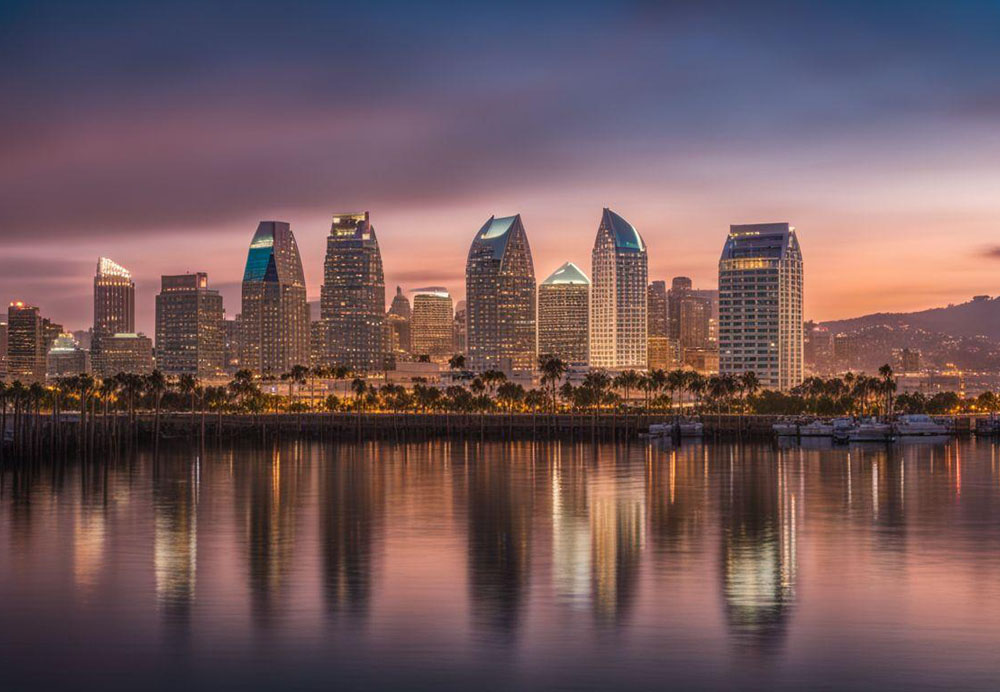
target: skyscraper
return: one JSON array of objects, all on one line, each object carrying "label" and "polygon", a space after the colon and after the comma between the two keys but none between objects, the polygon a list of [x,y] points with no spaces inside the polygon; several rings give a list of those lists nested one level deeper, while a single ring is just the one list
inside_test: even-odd
[{"label": "skyscraper", "polygon": [[648,262],[646,246],[639,232],[620,216],[606,207],[603,212],[592,253],[592,272],[590,337],[590,364],[595,367],[612,368],[647,368],[647,286]]},{"label": "skyscraper", "polygon": [[169,375],[191,374],[201,378],[217,377],[223,372],[225,339],[223,323],[224,317],[222,296],[215,290],[208,289],[206,273],[161,276],[161,291],[156,297],[156,360],[158,369]]},{"label": "skyscraper", "polygon": [[25,384],[45,382],[46,372],[46,355],[48,350],[43,322],[37,307],[28,305],[20,301],[11,302],[8,309],[8,334],[7,355],[8,377],[9,381],[20,381]]},{"label": "skyscraper", "polygon": [[241,339],[241,367],[260,373],[276,376],[286,372],[294,365],[307,365],[309,361],[310,326],[303,269],[296,241],[288,223],[276,221],[261,221],[255,233],[249,249],[243,280],[241,321],[243,329]]},{"label": "skyscraper", "polygon": [[387,322],[390,328],[391,350],[403,354],[409,354],[411,350],[411,334],[412,330],[411,319],[411,305],[401,288],[398,286],[387,316]]},{"label": "skyscraper", "polygon": [[573,262],[566,262],[541,283],[538,290],[538,356],[554,355],[568,363],[587,364],[589,357],[589,320],[590,280]]},{"label": "skyscraper", "polygon": [[327,328],[329,346],[328,355],[330,363],[345,366],[358,371],[376,371],[385,368],[387,363],[387,336],[385,326],[385,287],[381,255],[374,228],[370,222],[368,212],[335,215],[332,221],[324,267],[324,281],[321,291],[321,317]]},{"label": "skyscraper", "polygon": [[499,218],[490,217],[477,233],[470,248],[466,270],[466,306],[468,367],[474,371],[497,369],[508,372],[533,370],[536,365],[536,287],[530,247],[520,215]]},{"label": "skyscraper", "polygon": [[8,366],[7,361],[8,339],[8,326],[6,321],[0,321],[0,382],[7,380]]},{"label": "skyscraper", "polygon": [[732,225],[719,262],[719,327],[720,373],[737,374],[753,370],[764,387],[787,390],[802,382],[804,371],[803,346],[803,261],[795,229],[786,223]]},{"label": "skyscraper", "polygon": [[433,360],[445,360],[454,353],[454,342],[453,326],[454,314],[452,298],[445,287],[428,287],[413,290],[412,324],[411,333],[413,355],[417,356],[428,355]]},{"label": "skyscraper", "polygon": [[677,350],[675,346],[677,342],[669,337],[668,300],[668,294],[665,282],[660,280],[650,282],[647,289],[647,365],[650,370],[675,368],[679,363],[679,359],[673,357]]},{"label": "skyscraper", "polygon": [[679,276],[672,279],[671,289],[667,292],[668,307],[668,336],[673,339],[679,342],[681,329],[680,320],[681,303],[684,297],[688,295],[692,290],[692,281],[689,277]]},{"label": "skyscraper", "polygon": [[135,331],[135,285],[129,271],[109,258],[101,257],[98,261],[94,284],[94,319],[93,326],[95,335],[110,335],[118,333],[129,333]]}]

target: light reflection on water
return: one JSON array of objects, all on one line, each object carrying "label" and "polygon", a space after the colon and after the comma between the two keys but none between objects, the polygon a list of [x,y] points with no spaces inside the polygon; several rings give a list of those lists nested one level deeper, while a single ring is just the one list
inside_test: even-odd
[{"label": "light reflection on water", "polygon": [[7,690],[62,687],[238,689],[404,686],[408,688],[645,687],[798,689],[819,686],[841,689],[998,688],[1000,660],[993,652],[1000,628],[1000,467],[996,445],[978,439],[933,445],[833,448],[758,445],[690,444],[676,449],[617,445],[443,442],[407,445],[288,442],[276,446],[170,447],[100,464],[42,463],[3,472],[0,490],[0,665]]}]

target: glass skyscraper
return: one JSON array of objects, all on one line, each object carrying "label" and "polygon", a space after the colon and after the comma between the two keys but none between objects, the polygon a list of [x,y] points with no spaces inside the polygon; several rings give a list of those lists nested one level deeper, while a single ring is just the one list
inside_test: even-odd
[{"label": "glass skyscraper", "polygon": [[795,229],[787,223],[732,225],[719,262],[719,328],[720,370],[721,374],[739,374],[753,370],[764,388],[787,390],[801,383],[804,375],[803,342],[803,261]]},{"label": "glass skyscraper", "polygon": [[262,374],[276,376],[289,371],[293,365],[309,365],[310,324],[303,269],[296,241],[288,223],[276,221],[261,221],[255,233],[248,253],[242,285],[241,342],[241,367]]},{"label": "glass skyscraper", "polygon": [[538,290],[538,352],[540,356],[553,355],[568,363],[585,364],[589,361],[589,314],[590,280],[573,262],[566,262],[541,283]]},{"label": "glass skyscraper", "polygon": [[368,212],[335,215],[331,224],[324,267],[324,281],[321,291],[321,317],[327,330],[329,364],[346,366],[356,371],[378,371],[387,367],[388,341],[385,318],[385,285],[382,260],[374,226],[371,225]]},{"label": "glass skyscraper", "polygon": [[646,368],[648,363],[647,324],[647,287],[648,265],[647,249],[639,232],[622,217],[606,207],[603,211],[592,253],[592,269],[590,339],[590,366],[602,368]]},{"label": "glass skyscraper", "polygon": [[476,234],[469,251],[466,270],[467,364],[471,370],[479,372],[489,369],[498,369],[506,372],[531,371],[536,367],[536,286],[530,247],[520,215],[499,218],[491,216]]}]

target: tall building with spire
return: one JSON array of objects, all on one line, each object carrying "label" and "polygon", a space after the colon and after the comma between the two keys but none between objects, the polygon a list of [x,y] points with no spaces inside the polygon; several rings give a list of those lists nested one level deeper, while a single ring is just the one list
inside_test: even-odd
[{"label": "tall building with spire", "polygon": [[590,280],[573,262],[566,262],[541,283],[538,290],[538,356],[554,355],[568,363],[585,364],[589,361],[589,316]]},{"label": "tall building with spire", "polygon": [[740,374],[753,371],[764,388],[787,390],[799,384],[804,376],[803,339],[803,261],[795,229],[787,223],[732,225],[719,262],[719,368],[721,374]]},{"label": "tall building with spire", "polygon": [[647,286],[648,266],[647,249],[639,232],[622,217],[606,207],[603,211],[592,253],[592,270],[590,340],[590,363],[592,367],[615,368],[647,368]]},{"label": "tall building with spire", "polygon": [[466,270],[466,318],[468,367],[474,371],[496,369],[508,372],[532,371],[536,366],[536,284],[530,247],[520,215],[499,218],[491,216],[476,234],[469,251]]},{"label": "tall building with spire", "polygon": [[309,365],[310,324],[303,268],[296,241],[288,223],[277,221],[261,221],[250,244],[242,285],[241,338],[241,366],[258,373],[276,376],[286,372],[294,365]]},{"label": "tall building with spire", "polygon": [[327,328],[329,364],[343,365],[357,371],[379,371],[387,366],[387,332],[385,326],[385,285],[381,255],[374,227],[370,222],[368,212],[335,215],[331,225],[324,268],[324,281],[321,291],[321,317]]}]

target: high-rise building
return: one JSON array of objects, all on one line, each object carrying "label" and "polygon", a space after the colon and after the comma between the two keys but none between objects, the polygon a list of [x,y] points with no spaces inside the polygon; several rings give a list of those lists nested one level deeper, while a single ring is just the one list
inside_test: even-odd
[{"label": "high-rise building", "polygon": [[9,304],[8,312],[7,359],[9,381],[20,381],[25,384],[45,382],[46,373],[46,359],[47,349],[45,331],[38,307],[28,305],[19,300]]},{"label": "high-rise building", "polygon": [[506,217],[490,217],[476,234],[469,251],[466,270],[467,364],[471,370],[479,372],[489,369],[498,369],[506,372],[531,371],[536,367],[536,288],[531,251],[520,215]]},{"label": "high-rise building", "polygon": [[541,283],[538,290],[538,356],[554,355],[568,363],[587,365],[589,358],[589,320],[590,280],[573,262],[566,262]]},{"label": "high-rise building", "polygon": [[410,302],[402,291],[401,287],[397,286],[396,292],[386,318],[390,328],[390,349],[396,355],[411,353],[411,335],[412,331]]},{"label": "high-rise building", "polygon": [[89,353],[81,348],[72,335],[68,333],[64,333],[55,339],[47,354],[47,376],[53,378],[74,375],[89,372]]},{"label": "high-rise building", "polygon": [[238,314],[234,319],[225,319],[223,323],[224,353],[224,367],[226,372],[233,373],[239,369],[240,357],[240,342],[242,331],[242,320]]},{"label": "high-rise building", "polygon": [[225,342],[223,300],[219,292],[208,288],[207,274],[201,272],[178,275],[161,276],[161,291],[156,297],[156,363],[159,370],[168,375],[190,374],[200,378],[218,377],[223,371]]},{"label": "high-rise building", "polygon": [[6,321],[0,321],[0,382],[6,381],[8,369],[7,360],[8,336],[8,326]]},{"label": "high-rise building", "polygon": [[242,287],[242,306],[241,367],[258,373],[276,376],[288,372],[293,365],[307,365],[309,361],[310,324],[303,268],[296,241],[288,223],[276,221],[261,221],[254,235],[248,253]]},{"label": "high-rise building", "polygon": [[413,299],[411,329],[412,353],[417,356],[428,355],[433,360],[445,360],[454,354],[454,340],[453,327],[454,315],[452,298],[445,287],[428,287],[413,290]]},{"label": "high-rise building", "polygon": [[153,368],[152,340],[142,334],[130,333],[119,333],[112,336],[102,337],[102,371],[96,374],[106,377],[121,373],[145,375],[151,373]]},{"label": "high-rise building", "polygon": [[93,329],[95,335],[110,335],[118,333],[129,333],[135,331],[135,285],[129,271],[109,258],[101,257],[98,261],[94,284],[94,316]]},{"label": "high-rise building", "polygon": [[712,307],[710,301],[691,291],[680,300],[680,346],[683,351],[694,350],[707,350],[710,345],[710,329],[712,318]]},{"label": "high-rise building", "polygon": [[708,302],[709,308],[709,313],[708,336],[709,349],[718,350],[718,327],[719,305],[719,294],[718,289],[694,289],[690,292],[695,296]]},{"label": "high-rise building", "polygon": [[456,354],[466,354],[467,350],[467,333],[466,324],[467,313],[465,300],[461,300],[456,303],[453,327],[453,340]]},{"label": "high-rise building", "polygon": [[668,302],[668,294],[665,282],[658,280],[649,283],[647,293],[647,337],[669,337]]},{"label": "high-rise building", "polygon": [[692,281],[689,277],[679,276],[672,279],[671,289],[667,293],[668,323],[668,336],[679,343],[680,339],[680,306],[683,298],[691,292],[692,288]]},{"label": "high-rise building", "polygon": [[647,249],[641,236],[633,226],[615,212],[604,208],[592,253],[592,270],[590,338],[590,366],[607,368],[646,368],[648,363],[647,322],[647,284],[648,266]]},{"label": "high-rise building", "polygon": [[321,291],[321,317],[327,325],[329,344],[328,357],[330,363],[345,366],[357,371],[376,371],[386,368],[387,348],[385,322],[385,286],[382,261],[374,226],[370,222],[368,212],[334,215],[328,240],[324,271],[324,281]]},{"label": "high-rise building", "polygon": [[803,343],[803,261],[795,229],[786,223],[732,225],[719,262],[719,327],[720,373],[737,374],[754,371],[764,388],[787,390],[802,382],[804,372]]}]

